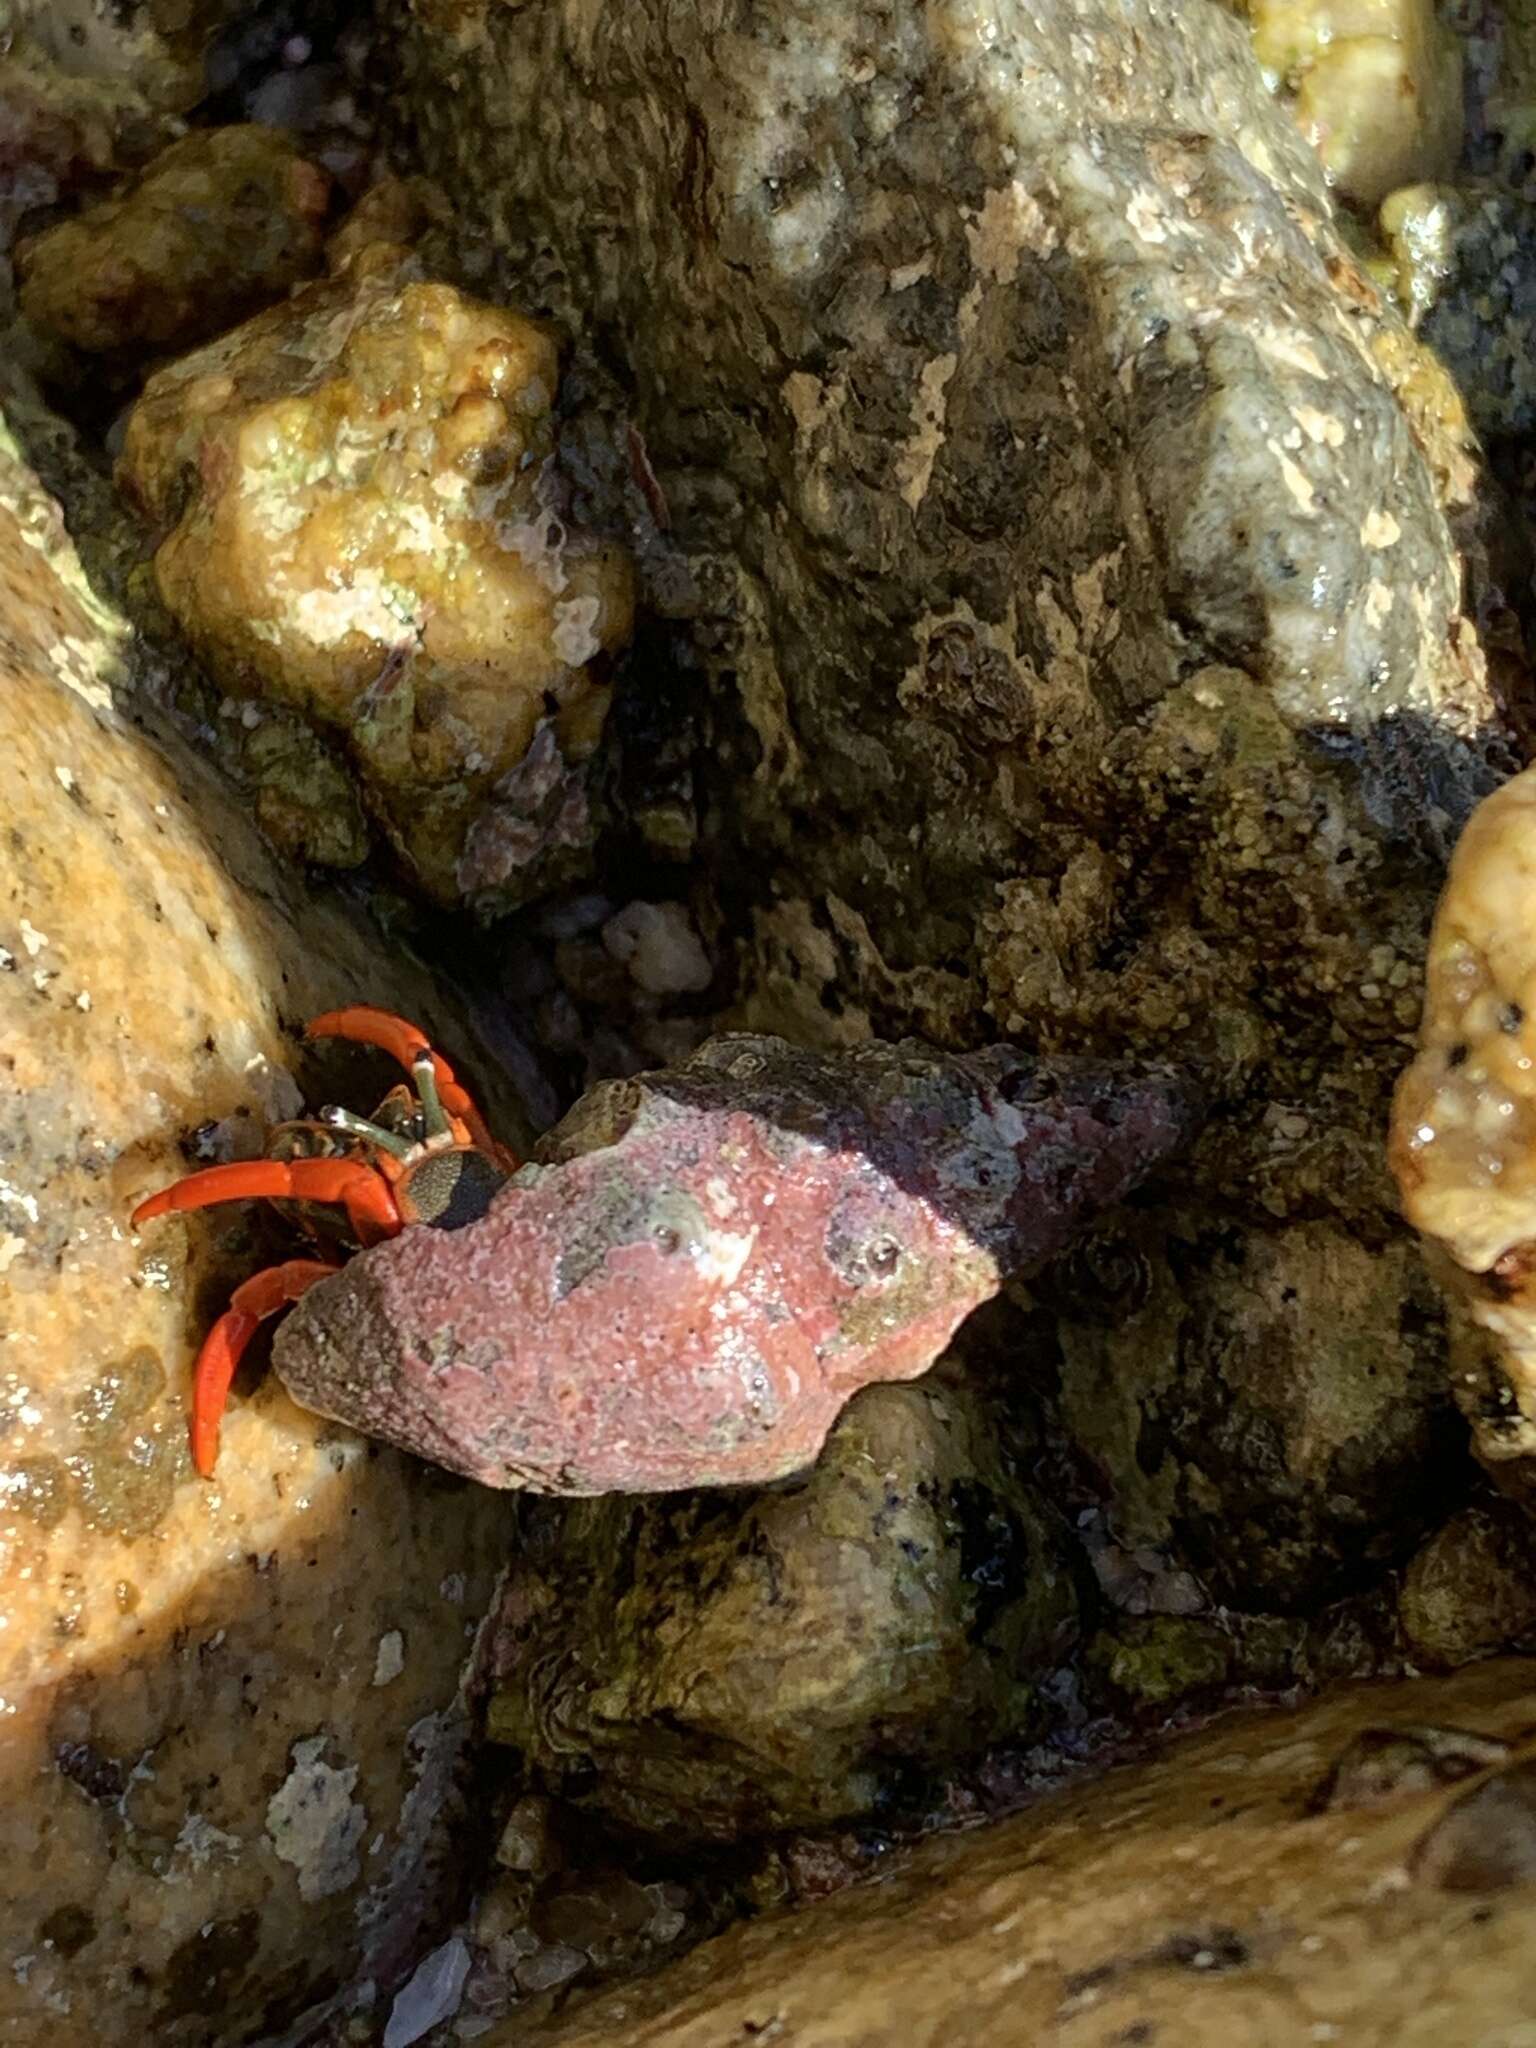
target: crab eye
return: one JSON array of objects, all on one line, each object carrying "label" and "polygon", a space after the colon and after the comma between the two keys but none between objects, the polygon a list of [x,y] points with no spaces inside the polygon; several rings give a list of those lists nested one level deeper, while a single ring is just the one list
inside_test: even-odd
[{"label": "crab eye", "polygon": [[665,1223],[654,1226],[652,1236],[654,1242],[662,1253],[668,1256],[675,1255],[682,1247],[682,1238],[677,1229]]},{"label": "crab eye", "polygon": [[892,1239],[884,1238],[875,1241],[867,1250],[866,1263],[871,1274],[878,1278],[885,1278],[895,1271],[900,1261],[900,1248]]}]

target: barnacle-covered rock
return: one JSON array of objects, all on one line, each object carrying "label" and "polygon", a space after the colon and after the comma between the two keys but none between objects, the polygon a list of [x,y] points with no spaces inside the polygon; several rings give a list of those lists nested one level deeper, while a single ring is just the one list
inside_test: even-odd
[{"label": "barnacle-covered rock", "polygon": [[435,1816],[452,1816],[454,1774],[468,1734],[458,1676],[507,1536],[497,1502],[322,1425],[290,1404],[274,1380],[235,1399],[216,1487],[194,1477],[184,1419],[192,1354],[231,1288],[277,1250],[252,1210],[232,1210],[136,1239],[126,1225],[135,1198],[201,1160],[255,1152],[266,1124],[300,1108],[295,1031],[308,1013],[365,994],[415,1010],[450,1043],[457,1031],[419,972],[388,958],[376,931],[303,901],[205,761],[145,735],[129,628],[88,586],[59,514],[0,431],[0,1011],[0,1859],[13,1878],[0,1889],[0,2040],[25,2048],[74,2039],[119,2048],[281,2032],[359,1972],[393,1979],[446,1897],[430,1880]]},{"label": "barnacle-covered rock", "polygon": [[[522,764],[541,738],[562,788],[596,746],[608,702],[602,662],[628,638],[632,606],[630,569],[623,551],[567,530],[550,489],[557,360],[552,337],[520,316],[420,278],[400,248],[378,242],[348,254],[344,270],[154,376],[129,419],[118,476],[162,535],[154,559],[157,589],[211,674],[227,691],[292,707],[342,743],[369,809],[425,890],[444,903],[459,900],[466,835],[501,816]],[[505,893],[519,872],[515,863],[496,878]]]},{"label": "barnacle-covered rock", "polygon": [[955,1384],[870,1388],[844,1414],[814,1470],[788,1487],[750,1496],[687,1495],[654,1503],[617,1498],[529,1520],[527,1556],[505,1588],[513,1649],[490,1713],[490,1733],[517,1748],[544,1780],[628,1826],[667,1837],[721,1837],[866,1813],[903,1780],[1030,1728],[1039,1715],[1041,1686],[1071,1650],[1076,1599],[1061,1533],[985,1407]]},{"label": "barnacle-covered rock", "polygon": [[871,1383],[919,1376],[1005,1278],[1050,1259],[1100,1210],[1117,1203],[1186,1139],[1199,1114],[1196,1093],[1172,1070],[1034,1058],[1008,1046],[955,1057],[909,1041],[822,1055],[745,1033],[713,1039],[675,1068],[591,1089],[475,1222],[453,1231],[410,1231],[365,1253],[308,1293],[276,1338],[274,1365],[298,1400],[490,1485],[574,1495],[763,1483],[805,1468],[850,1396]]},{"label": "barnacle-covered rock", "polygon": [[1406,1216],[1435,1250],[1435,1267],[1496,1348],[1491,1384],[1474,1371],[1452,1375],[1482,1456],[1496,1463],[1536,1455],[1536,947],[1530,910],[1536,879],[1536,770],[1528,769],[1499,788],[1476,809],[1457,844],[1430,935],[1419,1053],[1398,1084],[1392,1115],[1391,1156]]},{"label": "barnacle-covered rock", "polygon": [[276,129],[246,125],[193,131],[161,153],[121,191],[19,246],[17,257],[21,310],[38,332],[87,353],[123,360],[181,350],[207,339],[276,299],[322,268],[332,180]]}]

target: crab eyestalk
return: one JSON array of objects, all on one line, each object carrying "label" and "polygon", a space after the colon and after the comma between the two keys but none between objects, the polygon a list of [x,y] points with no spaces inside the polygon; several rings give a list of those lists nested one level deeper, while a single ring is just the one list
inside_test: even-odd
[{"label": "crab eyestalk", "polygon": [[415,1149],[410,1141],[379,1124],[336,1106],[328,1106],[321,1110],[319,1120],[329,1127],[354,1137],[403,1161],[411,1157]]},{"label": "crab eyestalk", "polygon": [[413,1082],[421,1105],[424,1141],[430,1142],[435,1139],[450,1139],[456,1136],[439,1092],[434,1055],[429,1049],[416,1054],[411,1064]]}]

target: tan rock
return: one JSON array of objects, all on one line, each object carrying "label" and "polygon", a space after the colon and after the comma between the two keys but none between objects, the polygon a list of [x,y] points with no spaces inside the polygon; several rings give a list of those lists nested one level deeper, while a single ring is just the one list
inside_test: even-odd
[{"label": "tan rock", "polygon": [[[0,1859],[9,1873],[0,1910],[0,2038],[7,2048],[210,2040],[209,2016],[235,2012],[277,2030],[349,1978],[398,1963],[423,1911],[420,1861],[462,1732],[457,1679],[505,1540],[503,1506],[301,1413],[272,1381],[235,1402],[216,1485],[192,1477],[183,1424],[190,1356],[230,1284],[263,1262],[266,1237],[254,1211],[228,1210],[133,1237],[125,1221],[133,1199],[184,1169],[189,1132],[215,1151],[254,1149],[263,1120],[299,1106],[295,1026],[317,1007],[366,995],[418,1014],[429,1030],[449,1022],[423,982],[338,910],[306,904],[202,762],[154,743],[117,708],[133,680],[123,624],[89,593],[55,507],[0,438],[0,1073]],[[382,1090],[386,1076],[370,1063],[345,1084]]]},{"label": "tan rock", "polygon": [[1496,1464],[1536,1454],[1536,955],[1529,912],[1531,882],[1536,875],[1536,770],[1527,769],[1493,792],[1475,811],[1457,844],[1430,934],[1418,1055],[1399,1080],[1394,1099],[1390,1155],[1405,1214],[1429,1245],[1433,1262],[1496,1353],[1488,1370],[1457,1369],[1452,1382],[1468,1413],[1479,1455]]},{"label": "tan rock", "polygon": [[1296,89],[1294,112],[1299,126],[1316,145],[1332,179],[1351,200],[1373,206],[1395,187],[1452,173],[1462,135],[1462,57],[1460,41],[1441,20],[1430,0],[1248,0],[1256,52],[1269,73]]},{"label": "tan rock", "polygon": [[493,795],[542,735],[560,764],[582,763],[594,749],[608,707],[600,660],[626,642],[632,621],[631,571],[622,550],[569,534],[546,490],[558,365],[553,340],[528,320],[419,278],[399,247],[381,242],[349,253],[344,271],[152,377],[128,424],[119,479],[165,535],[154,558],[160,595],[224,690],[290,706],[344,742],[373,813],[423,885],[443,902],[456,900],[467,833],[494,808]]},{"label": "tan rock", "polygon": [[[642,1985],[626,1985],[533,2032],[523,2014],[479,2038],[493,2048],[718,2048],[723,2041],[781,2041],[805,2048],[1028,2048],[1046,2041],[1096,2048],[1179,2042],[1181,2048],[1300,2048],[1328,2040],[1384,2048],[1443,2048],[1448,2041],[1511,2048],[1525,2037],[1536,1978],[1527,1932],[1528,1888],[1489,1899],[1534,1866],[1528,1849],[1469,1859],[1464,1845],[1478,1814],[1497,1806],[1511,1836],[1525,1796],[1518,1770],[1468,1791],[1410,1776],[1398,1797],[1312,1812],[1312,1795],[1363,1728],[1400,1721],[1514,1734],[1530,1724],[1536,1666],[1508,1660],[1446,1679],[1353,1689],[1293,1714],[1245,1713],[1171,1745],[1154,1761],[1110,1771],[989,1830],[939,1838],[886,1861],[879,1882],[844,1891],[797,1913],[741,1923]],[[1481,1893],[1442,1888],[1473,1877]]]},{"label": "tan rock", "polygon": [[321,269],[332,182],[326,172],[304,158],[282,132],[255,124],[193,131],[166,149],[120,192],[20,245],[17,256],[21,309],[38,332],[88,353],[124,356],[187,349],[284,295],[290,287]]}]

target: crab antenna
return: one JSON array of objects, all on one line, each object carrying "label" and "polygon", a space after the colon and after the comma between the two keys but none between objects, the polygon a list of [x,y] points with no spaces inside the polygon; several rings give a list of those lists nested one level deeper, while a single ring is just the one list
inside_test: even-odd
[{"label": "crab antenna", "polygon": [[412,1076],[422,1108],[424,1134],[427,1139],[452,1135],[452,1126],[442,1103],[438,1088],[433,1055],[429,1049],[417,1054],[412,1063]]},{"label": "crab antenna", "polygon": [[377,1124],[338,1107],[329,1106],[321,1110],[319,1120],[328,1126],[360,1138],[400,1159],[408,1159],[414,1149],[409,1141]]}]

